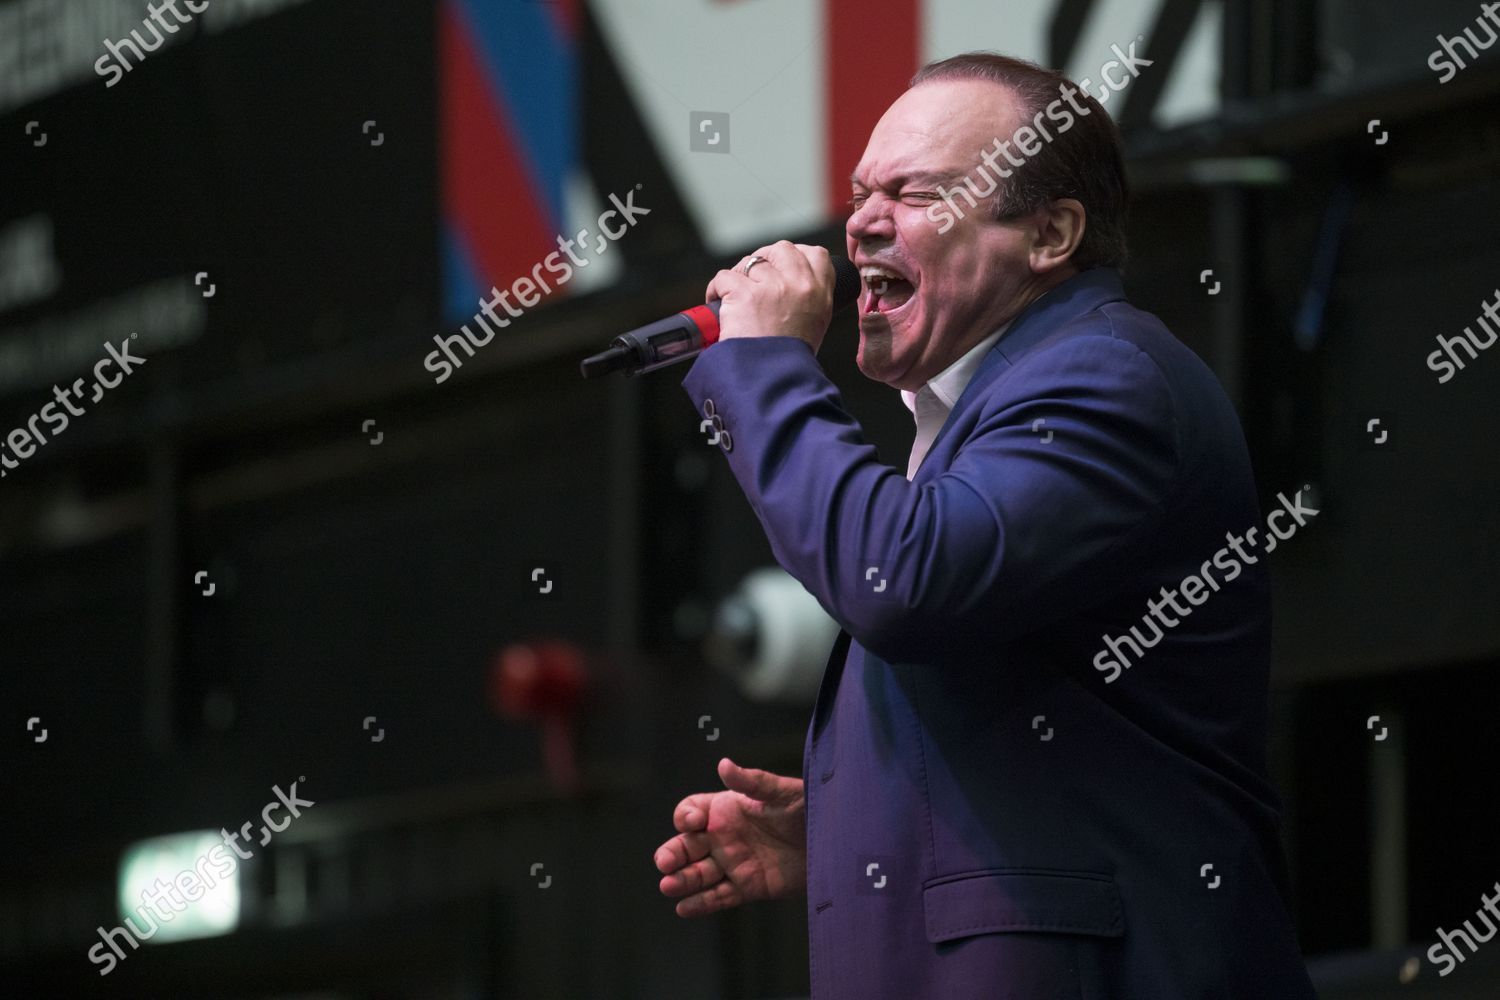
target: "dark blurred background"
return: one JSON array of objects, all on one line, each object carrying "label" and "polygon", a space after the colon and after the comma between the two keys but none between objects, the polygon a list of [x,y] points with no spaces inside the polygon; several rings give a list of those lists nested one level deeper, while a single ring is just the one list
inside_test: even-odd
[{"label": "dark blurred background", "polygon": [[[1324,998],[1500,997],[1500,943],[1483,945],[1448,977],[1423,954],[1441,930],[1471,919],[1500,879],[1496,656],[1500,653],[1499,351],[1480,351],[1444,383],[1426,361],[1500,296],[1500,18],[1461,0],[865,0],[214,0],[110,82],[97,65],[156,9],[134,0],[0,0],[0,431],[23,427],[121,343],[147,362],[33,447],[12,437],[0,497],[0,697],[6,734],[0,864],[0,986],[9,996],[780,998],[807,994],[805,901],[767,903],[694,923],[675,918],[650,858],[683,794],[717,788],[718,757],[797,776],[811,696],[830,638],[785,589],[741,586],[773,560],[758,523],[680,386],[686,365],[635,378],[581,379],[577,363],[622,331],[697,302],[713,270],[783,236],[840,249],[847,179],[871,126],[920,63],[974,48],[999,50],[1095,78],[1116,43],[1155,61],[1108,105],[1125,132],[1135,193],[1127,290],[1213,366],[1240,408],[1265,501],[1308,485],[1322,514],[1277,554],[1273,757],[1302,945]],[[252,822],[291,785],[312,804],[242,863],[226,890],[102,971],[88,953],[129,911],[131,879],[193,866],[195,834]],[[512,285],[628,193],[646,214],[471,356],[439,383],[425,360],[477,313],[479,296]],[[885,461],[904,466],[913,426],[896,393],[855,369],[853,318],[840,315],[820,357]]]}]

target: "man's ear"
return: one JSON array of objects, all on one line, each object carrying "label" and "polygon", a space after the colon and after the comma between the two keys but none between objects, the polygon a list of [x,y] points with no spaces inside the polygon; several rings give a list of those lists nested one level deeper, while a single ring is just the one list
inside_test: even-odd
[{"label": "man's ear", "polygon": [[1036,227],[1029,261],[1032,272],[1040,274],[1048,273],[1067,265],[1080,243],[1086,230],[1086,211],[1079,200],[1070,198],[1056,199],[1036,215]]}]

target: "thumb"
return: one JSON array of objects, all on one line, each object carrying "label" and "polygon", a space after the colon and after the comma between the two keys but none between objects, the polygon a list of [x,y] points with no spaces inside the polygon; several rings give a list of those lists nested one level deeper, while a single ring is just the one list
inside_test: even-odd
[{"label": "thumb", "polygon": [[778,776],[763,770],[751,768],[742,768],[726,756],[719,763],[718,772],[726,788],[760,801],[769,801],[778,796],[781,791]]}]

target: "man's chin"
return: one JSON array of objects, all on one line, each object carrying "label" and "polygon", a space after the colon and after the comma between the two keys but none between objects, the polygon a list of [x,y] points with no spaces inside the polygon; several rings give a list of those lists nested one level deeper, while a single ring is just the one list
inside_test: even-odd
[{"label": "man's chin", "polygon": [[910,344],[910,340],[905,339],[905,328],[896,328],[884,317],[877,314],[866,314],[859,317],[859,345],[856,357],[857,364],[863,374],[874,380],[889,384],[895,379],[899,379],[910,365],[911,356],[898,348],[898,341],[904,344]]},{"label": "man's chin", "polygon": [[889,332],[872,334],[868,332],[861,326],[859,347],[856,354],[856,364],[861,373],[869,379],[888,385],[901,374],[899,365],[892,356],[892,343]]},{"label": "man's chin", "polygon": [[859,345],[856,352],[856,366],[864,376],[873,380],[879,381],[877,371],[879,364],[870,348],[868,336],[861,326],[859,341]]}]

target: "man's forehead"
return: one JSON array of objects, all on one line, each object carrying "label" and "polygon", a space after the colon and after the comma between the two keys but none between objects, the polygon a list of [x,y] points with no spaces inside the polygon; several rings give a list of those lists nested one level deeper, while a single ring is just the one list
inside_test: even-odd
[{"label": "man's forehead", "polygon": [[887,111],[873,129],[863,157],[850,179],[857,184],[950,180],[972,169],[1001,129],[1007,135],[1013,130],[1014,109],[1008,89],[985,80],[940,80],[921,84],[905,92]]}]

